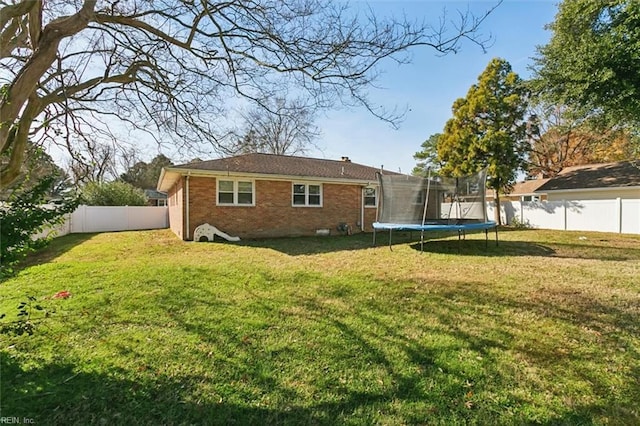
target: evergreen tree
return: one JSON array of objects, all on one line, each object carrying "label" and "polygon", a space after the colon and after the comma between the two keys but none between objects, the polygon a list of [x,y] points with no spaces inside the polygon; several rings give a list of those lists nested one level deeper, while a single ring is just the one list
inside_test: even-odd
[{"label": "evergreen tree", "polygon": [[441,136],[441,132],[432,135],[421,144],[421,151],[416,152],[413,157],[419,161],[412,171],[412,175],[423,176],[427,176],[429,168],[432,174],[437,173],[442,166],[438,158],[437,148],[438,142]]},{"label": "evergreen tree", "polygon": [[158,154],[149,164],[141,160],[128,169],[125,173],[120,176],[121,180],[134,186],[141,189],[155,189],[162,169],[164,167],[173,165],[173,162],[169,158],[162,154]]},{"label": "evergreen tree", "polygon": [[[494,190],[496,195],[496,205],[499,206],[499,191],[509,189],[515,181],[517,171],[522,167],[526,153],[526,125],[524,121],[527,93],[522,81],[506,60],[496,58],[491,61],[473,86],[469,90],[466,97],[456,100],[453,105],[453,117],[446,124],[437,146],[438,158],[443,164],[442,173],[446,175],[459,176],[475,173],[484,168],[488,168],[488,186]],[[496,219],[500,224],[499,209],[496,209]]]}]

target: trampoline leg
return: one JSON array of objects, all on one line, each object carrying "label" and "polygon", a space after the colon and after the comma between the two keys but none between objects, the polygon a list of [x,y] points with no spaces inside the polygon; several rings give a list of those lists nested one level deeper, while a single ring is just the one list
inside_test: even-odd
[{"label": "trampoline leg", "polygon": [[389,248],[392,252],[392,229],[389,229]]},{"label": "trampoline leg", "polygon": [[485,229],[485,249],[489,248],[488,247],[488,229]]},{"label": "trampoline leg", "polygon": [[496,246],[498,246],[498,228],[496,225],[495,230]]},{"label": "trampoline leg", "polygon": [[421,253],[423,252],[424,242],[424,230],[422,230],[421,233],[420,243],[421,245]]},{"label": "trampoline leg", "polygon": [[374,227],[373,234],[373,247],[377,246],[376,245],[376,230]]}]

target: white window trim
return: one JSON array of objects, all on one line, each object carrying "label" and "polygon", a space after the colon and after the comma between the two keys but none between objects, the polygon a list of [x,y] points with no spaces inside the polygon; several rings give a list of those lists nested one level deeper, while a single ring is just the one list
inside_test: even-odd
[{"label": "white window trim", "polygon": [[[379,192],[378,187],[372,186],[368,186],[364,188],[363,188],[362,192],[363,202],[364,208],[368,208],[370,209],[377,208],[378,202]],[[365,201],[365,190],[368,189],[373,189],[375,192],[375,201],[374,205],[366,205],[364,201]]]},{"label": "white window trim", "polygon": [[[291,203],[292,207],[311,208],[318,208],[323,207],[323,186],[321,183],[307,182],[292,182],[291,189]],[[304,185],[305,189],[305,204],[294,204],[294,187],[297,185]],[[320,204],[309,204],[309,185],[314,186],[318,186],[320,190]]]},{"label": "white window trim", "polygon": [[[216,205],[219,206],[253,207],[255,206],[256,199],[255,180],[250,179],[226,178],[218,178],[216,182]],[[250,182],[252,186],[252,204],[238,203],[238,182]],[[220,181],[229,181],[233,182],[233,203],[222,203],[219,201],[220,187]]]}]

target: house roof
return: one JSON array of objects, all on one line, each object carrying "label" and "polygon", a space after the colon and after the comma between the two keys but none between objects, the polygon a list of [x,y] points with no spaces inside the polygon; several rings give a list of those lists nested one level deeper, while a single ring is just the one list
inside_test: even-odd
[{"label": "house roof", "polygon": [[640,165],[631,161],[625,161],[623,162],[597,164],[569,167],[564,169],[555,177],[550,179],[543,185],[538,188],[535,192],[543,192],[567,190],[594,189],[602,189],[626,187],[640,187]]},{"label": "house roof", "polygon": [[550,179],[533,179],[531,180],[526,180],[521,182],[517,182],[513,187],[511,191],[506,195],[528,195],[532,194],[537,191],[540,187],[546,183]]},{"label": "house roof", "polygon": [[[354,163],[346,158],[342,160],[332,160],[282,155],[251,153],[230,157],[167,167],[163,168],[158,184],[158,190],[168,190],[179,176],[190,174],[248,176],[276,176],[286,178],[304,178],[323,179],[338,181],[377,182],[376,173],[382,169]],[[399,174],[391,171],[383,171],[387,174]]]},{"label": "house roof", "polygon": [[167,194],[164,192],[157,191],[153,189],[145,189],[144,192],[145,196],[149,199],[167,199]]}]

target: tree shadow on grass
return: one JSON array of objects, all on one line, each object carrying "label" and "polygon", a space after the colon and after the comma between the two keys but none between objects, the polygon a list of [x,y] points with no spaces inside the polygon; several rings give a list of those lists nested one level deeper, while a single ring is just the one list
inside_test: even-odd
[{"label": "tree shadow on grass", "polygon": [[[420,402],[421,386],[416,378],[397,376],[396,391],[348,390],[338,385],[333,390],[333,401],[322,400],[311,404],[298,404],[293,398],[288,402],[285,397],[274,404],[264,404],[257,400],[227,400],[226,396],[203,394],[198,390],[203,377],[184,375],[176,377],[157,376],[154,380],[138,381],[124,379],[130,372],[114,370],[106,374],[93,372],[77,372],[72,364],[52,363],[39,368],[22,368],[6,353],[1,352],[0,367],[2,375],[2,417],[25,419],[34,424],[62,425],[113,424],[161,425],[190,424],[226,425],[304,424],[330,425],[351,423],[354,414],[361,424],[370,424],[366,414],[374,418],[378,411],[388,409],[391,401],[396,400]],[[243,379],[259,384],[263,393],[285,395],[290,391],[276,381],[253,376]],[[401,424],[422,424],[428,419],[418,413],[405,413],[395,418]],[[220,383],[221,394],[228,393],[233,384]],[[434,411],[433,416],[448,417],[446,412]],[[424,360],[426,355],[422,351],[419,358]],[[348,327],[341,327],[349,334]]]},{"label": "tree shadow on grass", "polygon": [[328,236],[318,237],[312,236],[290,237],[266,239],[247,239],[235,244],[251,247],[267,248],[281,252],[291,256],[308,255],[335,252],[369,249],[373,247],[372,238],[372,234],[366,233],[360,233],[352,235]]},{"label": "tree shadow on grass", "polygon": [[[640,249],[627,244],[621,245],[610,244],[605,237],[599,240],[592,238],[586,241],[573,243],[557,241],[551,241],[543,243],[533,241],[501,239],[499,234],[497,244],[492,230],[485,236],[483,232],[470,232],[460,238],[453,232],[429,232],[424,234],[424,244],[420,243],[420,231],[394,231],[391,236],[386,232],[377,232],[374,243],[372,232],[347,236],[278,238],[270,239],[242,240],[239,244],[248,247],[257,247],[270,249],[292,256],[310,255],[346,251],[394,249],[396,247],[408,245],[415,250],[430,253],[449,254],[459,256],[476,256],[499,257],[522,256],[590,259],[608,261],[621,261],[640,260]],[[520,230],[501,227],[499,233],[524,232]],[[537,230],[524,230],[533,233]]]},{"label": "tree shadow on grass", "polygon": [[[1,416],[33,419],[34,424],[225,424],[369,424],[378,423],[411,424],[593,424],[598,418],[637,421],[633,395],[640,391],[639,383],[627,383],[621,394],[609,394],[606,381],[593,372],[588,354],[557,355],[555,350],[574,336],[552,334],[542,341],[515,348],[511,342],[517,337],[511,315],[539,318],[577,329],[584,327],[601,332],[600,346],[623,345],[628,352],[635,349],[625,336],[639,337],[632,309],[619,309],[613,304],[581,294],[564,294],[554,287],[522,298],[517,295],[500,295],[478,282],[397,282],[380,280],[379,287],[390,290],[370,299],[353,292],[333,292],[330,283],[311,292],[286,294],[258,292],[226,301],[237,305],[238,310],[256,317],[236,317],[226,328],[217,326],[232,312],[217,301],[215,291],[194,293],[193,287],[183,294],[172,288],[155,296],[154,303],[167,312],[177,328],[218,351],[209,368],[225,372],[211,379],[185,369],[167,375],[161,362],[144,361],[135,346],[118,348],[125,351],[127,369],[99,367],[101,371],[91,371],[91,362],[84,361],[84,371],[79,371],[71,360],[52,361],[36,368],[31,363],[20,364],[14,348],[0,352],[0,396]],[[539,372],[558,375],[560,385],[579,377],[582,384],[593,387],[596,398],[593,404],[579,404],[555,412],[550,407],[542,420],[527,410],[548,408],[507,389],[517,372],[501,370],[501,354],[518,351]],[[283,327],[300,332],[318,346],[306,350],[306,342],[289,339],[288,344],[270,348],[266,343]],[[365,386],[340,381],[345,372],[366,373],[380,370],[384,384],[377,385],[375,374]],[[295,377],[287,369],[300,368],[300,362],[308,369],[330,367],[304,378]],[[166,318],[162,316],[155,325],[150,317],[140,326],[165,328]],[[546,383],[541,389],[559,399],[563,392]],[[211,303],[206,319],[193,313],[199,306]],[[180,350],[173,350],[170,363],[186,362]],[[298,379],[318,394],[306,395],[305,388],[291,383]],[[474,395],[498,395],[500,401],[475,399]],[[528,382],[525,375],[521,393],[539,381]],[[185,303],[191,304],[189,311],[175,308]],[[400,316],[411,323],[389,321]],[[632,366],[630,373],[639,374],[637,366]],[[323,333],[304,334],[312,329]]]},{"label": "tree shadow on grass", "polygon": [[499,241],[497,246],[495,241],[487,241],[475,239],[462,239],[460,240],[426,240],[424,244],[416,243],[411,244],[412,249],[429,253],[450,254],[454,255],[469,256],[501,257],[518,256],[551,257],[555,255],[555,250],[550,247],[541,244],[523,241]]},{"label": "tree shadow on grass", "polygon": [[426,240],[423,245],[418,242],[410,244],[411,249],[428,253],[449,254],[463,256],[498,257],[525,256],[582,259],[589,259],[605,261],[629,261],[640,260],[640,249],[625,247],[615,247],[604,244],[575,244],[554,242],[546,245],[534,242],[506,240],[500,241],[496,245],[494,241],[477,239],[449,239],[447,240]]},{"label": "tree shadow on grass", "polygon": [[[251,247],[267,248],[281,252],[291,256],[309,255],[345,251],[376,249],[403,245],[420,240],[420,231],[394,231],[391,235],[387,232],[376,232],[374,241],[374,233],[360,233],[352,235],[327,236],[323,237],[291,237],[267,239],[247,239],[235,244]],[[451,237],[451,232],[431,231],[425,234],[425,241],[434,239]],[[496,244],[489,240],[489,244]]]},{"label": "tree shadow on grass", "polygon": [[14,269],[14,274],[31,266],[47,263],[62,255],[77,246],[89,240],[94,237],[97,233],[73,233],[52,239],[46,246],[30,254],[18,263],[18,264]]}]

